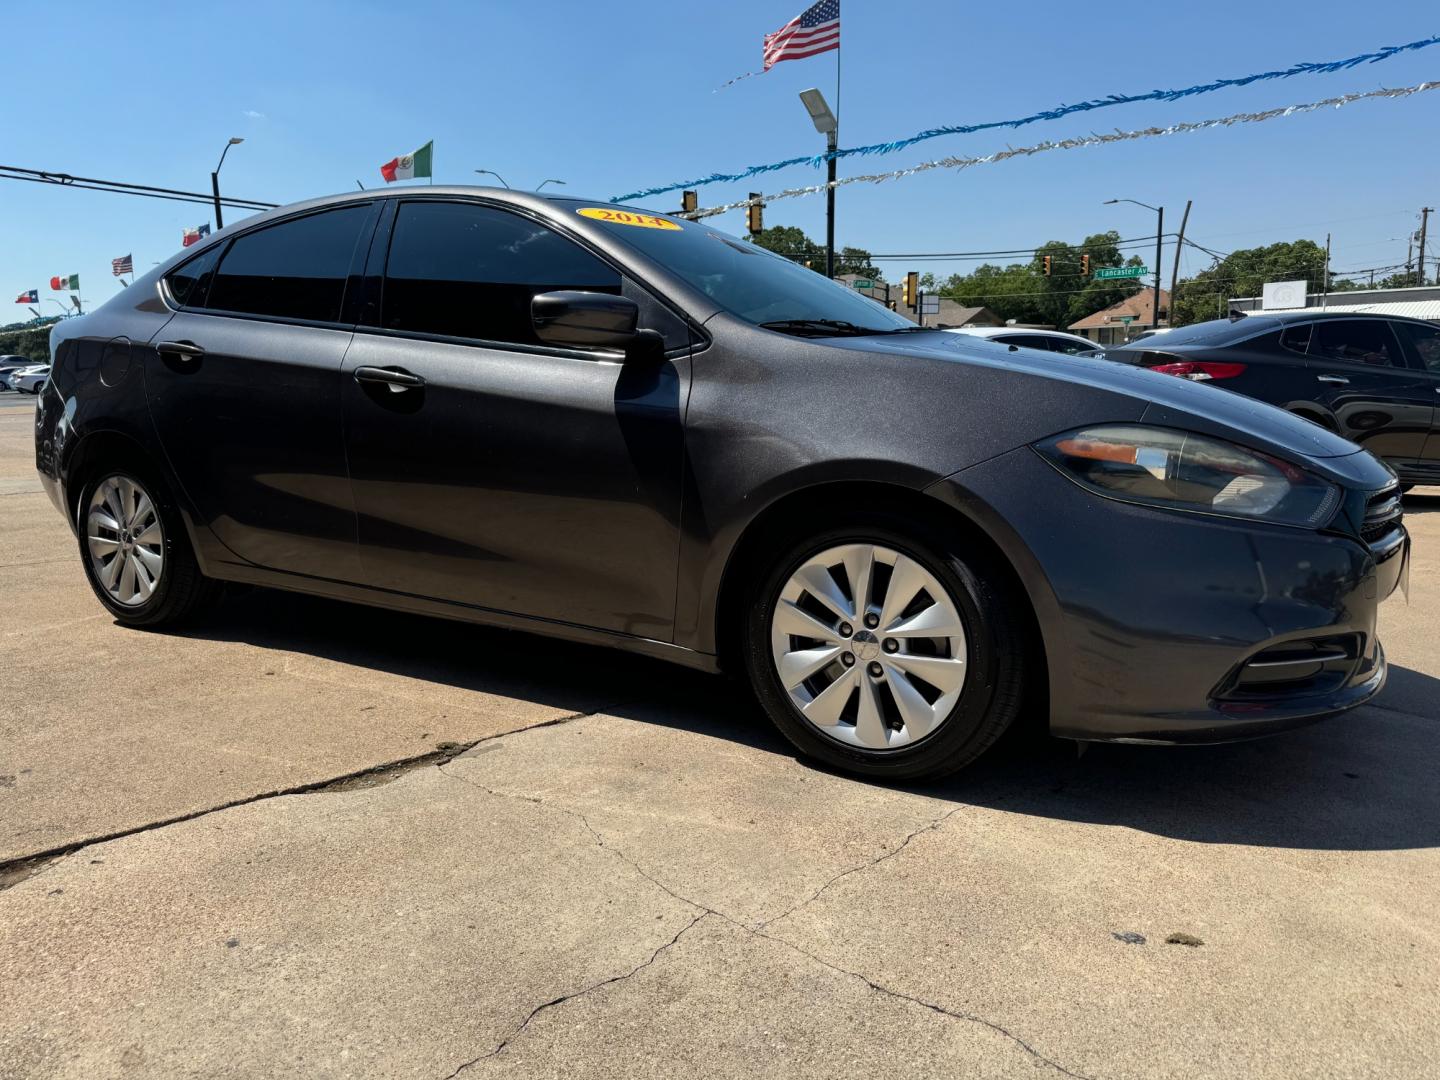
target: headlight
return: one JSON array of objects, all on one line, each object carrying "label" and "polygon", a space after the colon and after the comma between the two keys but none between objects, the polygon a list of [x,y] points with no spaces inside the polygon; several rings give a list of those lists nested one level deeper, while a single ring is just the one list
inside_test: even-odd
[{"label": "headlight", "polygon": [[1035,445],[1039,452],[1079,484],[1099,494],[1134,503],[1305,527],[1319,527],[1332,515],[1341,498],[1338,487],[1280,459],[1218,439],[1164,428],[1116,424],[1082,429],[1050,438]]}]

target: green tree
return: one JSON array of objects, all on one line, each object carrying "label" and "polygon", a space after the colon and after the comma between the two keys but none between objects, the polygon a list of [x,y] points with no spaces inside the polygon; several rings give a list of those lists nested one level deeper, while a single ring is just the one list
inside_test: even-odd
[{"label": "green tree", "polygon": [[1302,239],[1254,248],[1237,250],[1207,269],[1177,284],[1176,296],[1172,298],[1171,324],[1176,326],[1223,317],[1227,309],[1228,298],[1260,296],[1266,282],[1306,280],[1309,292],[1321,291],[1324,276],[1325,254],[1323,247],[1310,240]]},{"label": "green tree", "polygon": [[864,249],[846,245],[840,249],[836,262],[836,274],[856,274],[864,278],[875,280],[883,280],[883,270],[873,265],[871,253]]},{"label": "green tree", "polygon": [[[751,241],[766,249],[801,263],[820,273],[825,271],[825,248],[808,237],[800,228],[792,226],[772,226],[750,237]],[[871,253],[862,248],[845,246],[836,253],[836,274],[855,274],[874,279],[883,279],[883,272],[873,264]]]}]

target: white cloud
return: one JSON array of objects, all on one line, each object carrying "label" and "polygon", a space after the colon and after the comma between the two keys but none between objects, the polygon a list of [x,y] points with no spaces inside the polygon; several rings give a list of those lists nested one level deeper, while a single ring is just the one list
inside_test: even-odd
[{"label": "white cloud", "polygon": [[263,120],[267,118],[263,112],[251,109],[243,110],[243,115],[248,118],[254,120]]}]

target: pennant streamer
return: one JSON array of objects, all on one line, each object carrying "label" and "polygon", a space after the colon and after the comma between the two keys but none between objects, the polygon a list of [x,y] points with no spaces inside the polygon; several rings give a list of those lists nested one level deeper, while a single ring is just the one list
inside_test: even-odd
[{"label": "pennant streamer", "polygon": [[1170,101],[1267,80],[1288,78],[1296,75],[1332,73],[1365,64],[1379,62],[1400,54],[1440,44],[1440,35],[1335,61],[1299,63],[1287,68],[1170,90],[1155,90],[1140,94],[1114,95],[1062,106],[1016,119],[930,129],[905,139],[837,150],[832,153],[796,157],[766,165],[753,166],[734,174],[713,173],[709,176],[646,189],[615,197],[611,202],[626,202],[684,189],[691,189],[714,183],[732,182],[798,165],[820,166],[830,158],[891,153],[926,140],[947,135],[968,134],[999,128],[1016,128],[1036,122],[1054,120],[1068,115],[1119,105],[1150,101]]},{"label": "pennant streamer", "polygon": [[[1440,88],[1440,81],[1428,81],[1415,86],[1348,94],[1311,103],[1275,108],[1261,112],[1236,114],[1224,118],[1182,123],[1163,128],[1155,127],[1049,141],[1022,148],[1011,148],[982,157],[948,157],[889,172],[845,177],[834,182],[787,189],[754,201],[763,204],[782,199],[806,196],[853,183],[880,183],[935,169],[962,169],[1055,150],[1065,150],[1265,121],[1280,117],[1302,114],[1370,99],[1398,99]],[[696,220],[714,216],[751,205],[752,200],[746,199],[674,216]]]}]

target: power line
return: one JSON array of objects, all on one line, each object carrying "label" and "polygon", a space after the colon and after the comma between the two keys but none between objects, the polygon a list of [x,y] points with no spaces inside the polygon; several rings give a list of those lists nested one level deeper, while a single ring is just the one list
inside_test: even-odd
[{"label": "power line", "polygon": [[[76,176],[67,173],[0,165],[0,179],[10,179],[78,189],[105,191],[181,202],[200,203],[209,206],[214,206],[214,195],[154,186]],[[279,204],[223,196],[221,204],[239,209],[260,210],[272,209]]]}]

